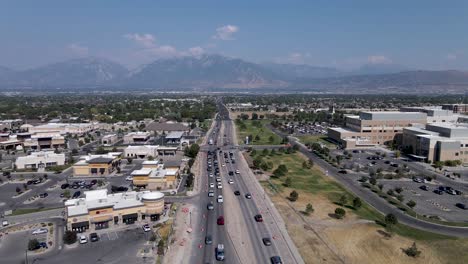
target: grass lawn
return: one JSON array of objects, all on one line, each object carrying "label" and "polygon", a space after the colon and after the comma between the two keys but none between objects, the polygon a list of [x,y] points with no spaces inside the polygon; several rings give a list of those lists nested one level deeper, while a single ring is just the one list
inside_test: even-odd
[{"label": "grass lawn", "polygon": [[[245,142],[245,138],[251,134],[253,139],[250,143],[252,145],[280,145],[282,140],[281,138],[268,128],[264,125],[270,123],[270,120],[244,120],[240,121],[246,126],[241,125],[236,120],[236,127],[237,135],[239,142]],[[253,125],[258,122],[259,126]],[[257,135],[260,138],[256,139]]]},{"label": "grass lawn", "polygon": [[321,143],[328,147],[333,149],[336,148],[336,145],[331,142],[327,140],[327,136],[323,135],[305,135],[301,136],[297,136],[297,137],[303,144],[310,143]]}]

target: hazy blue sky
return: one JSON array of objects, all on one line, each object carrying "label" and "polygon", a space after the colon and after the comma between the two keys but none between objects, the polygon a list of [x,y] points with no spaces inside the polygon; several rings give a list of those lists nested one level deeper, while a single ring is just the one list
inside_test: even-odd
[{"label": "hazy blue sky", "polygon": [[267,61],[301,63],[350,69],[366,63],[393,63],[421,69],[468,69],[468,1],[395,0],[387,1],[372,0],[366,1],[312,1],[253,1],[206,1],[200,0],[174,1],[85,1],[48,0],[14,1],[1,0],[0,5],[0,65],[21,69],[81,56],[100,56],[115,60],[131,67],[159,58],[204,53],[218,53],[257,62]]}]

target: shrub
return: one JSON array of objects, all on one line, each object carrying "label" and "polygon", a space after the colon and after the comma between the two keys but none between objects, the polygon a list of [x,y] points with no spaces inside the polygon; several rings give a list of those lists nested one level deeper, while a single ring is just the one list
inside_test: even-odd
[{"label": "shrub", "polygon": [[289,198],[289,200],[293,202],[297,201],[299,196],[298,192],[294,190],[290,193]]},{"label": "shrub", "polygon": [[28,243],[28,250],[30,250],[31,251],[39,248],[39,241],[36,239],[30,239]]},{"label": "shrub", "polygon": [[63,238],[64,243],[69,245],[75,243],[77,240],[77,236],[75,231],[72,231],[69,230],[65,231]]},{"label": "shrub", "polygon": [[362,202],[360,198],[358,197],[357,197],[353,199],[353,205],[354,209],[358,209],[362,206]]},{"label": "shrub", "polygon": [[346,212],[343,208],[339,207],[335,209],[335,216],[339,219],[341,219],[345,217]]},{"label": "shrub", "polygon": [[421,253],[420,249],[419,251],[418,249],[415,242],[414,241],[411,247],[410,245],[410,247],[403,250],[405,254],[411,257],[418,257]]}]

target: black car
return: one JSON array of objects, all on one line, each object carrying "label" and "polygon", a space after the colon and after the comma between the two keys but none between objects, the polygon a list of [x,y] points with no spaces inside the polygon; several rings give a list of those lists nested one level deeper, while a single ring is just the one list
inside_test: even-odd
[{"label": "black car", "polygon": [[240,195],[240,191],[236,190],[235,192],[234,190],[234,194],[237,196],[239,196]]},{"label": "black car", "polygon": [[91,181],[90,184],[93,185],[97,184],[97,180],[95,179]]},{"label": "black car", "polygon": [[28,182],[27,180],[27,185],[30,185],[34,183],[32,182],[34,181],[30,180]]},{"label": "black car", "polygon": [[229,171],[228,175],[229,173],[229,176],[233,176],[234,174],[234,172],[233,171]]},{"label": "black car", "polygon": [[455,206],[461,209],[466,210],[468,209],[468,208],[465,204],[461,203],[456,203],[456,205]]},{"label": "black car", "polygon": [[428,187],[429,186],[423,185],[419,187],[421,190],[428,191],[429,190]]},{"label": "black car", "polygon": [[342,174],[347,174],[347,171],[344,169],[337,171]]},{"label": "black car", "polygon": [[442,195],[443,193],[444,192],[438,189],[434,190],[433,192],[439,195]]},{"label": "black car", "polygon": [[70,185],[67,183],[65,183],[61,185],[61,189],[65,189],[69,187]]},{"label": "black car", "polygon": [[90,240],[91,242],[95,242],[99,240],[99,235],[98,237],[97,233],[91,233],[90,236]]},{"label": "black car", "polygon": [[245,194],[245,196],[247,199],[251,199],[252,197],[250,193],[246,193],[248,194]]},{"label": "black car", "polygon": [[81,192],[80,191],[77,191],[73,194],[72,198],[74,198],[74,199],[79,197],[81,194]]},{"label": "black car", "polygon": [[48,195],[48,193],[46,192],[41,194],[38,196],[41,198],[46,198]]},{"label": "black car", "polygon": [[263,238],[262,237],[262,241],[265,246],[271,246],[272,242],[271,243],[271,238],[267,237]]},{"label": "black car", "polygon": [[211,245],[213,243],[212,236],[211,235],[207,235],[205,238],[205,244],[207,245]]},{"label": "black car", "polygon": [[274,256],[270,258],[272,264],[282,264],[282,261],[280,257],[278,256]]}]

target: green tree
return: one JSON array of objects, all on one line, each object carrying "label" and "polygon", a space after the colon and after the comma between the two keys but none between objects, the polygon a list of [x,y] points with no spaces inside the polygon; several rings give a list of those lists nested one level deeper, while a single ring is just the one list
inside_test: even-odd
[{"label": "green tree", "polygon": [[270,144],[274,143],[275,139],[271,134],[268,139],[268,140]]},{"label": "green tree", "polygon": [[346,205],[347,201],[347,196],[343,194],[339,199],[339,202],[341,206],[342,206]]},{"label": "green tree", "polygon": [[28,250],[31,250],[29,251],[35,250],[39,248],[39,242],[38,240],[34,238],[35,239],[30,239],[28,243]]},{"label": "green tree", "polygon": [[305,213],[308,215],[314,212],[314,208],[313,208],[312,204],[308,203],[306,206]]},{"label": "green tree", "polygon": [[152,156],[150,155],[146,158],[150,161],[153,161],[155,158]]},{"label": "green tree", "polygon": [[263,149],[262,154],[263,156],[267,156],[269,153],[268,149]]},{"label": "green tree", "polygon": [[411,257],[415,258],[419,256],[421,253],[420,249],[419,251],[415,242],[414,241],[411,247],[410,245],[410,247],[403,250],[405,254],[406,254]]},{"label": "green tree", "polygon": [[412,200],[411,200],[406,203],[408,207],[409,206],[410,208],[414,208],[416,206],[416,202]]},{"label": "green tree", "polygon": [[127,159],[128,164],[131,164],[133,160],[133,158],[129,157]]},{"label": "green tree", "polygon": [[373,185],[376,185],[377,184],[377,180],[373,177],[372,177],[369,179],[369,183]]},{"label": "green tree", "polygon": [[358,197],[357,197],[353,199],[353,206],[355,210],[356,208],[356,210],[360,208],[362,206],[362,202],[360,198]]},{"label": "green tree", "polygon": [[292,184],[292,179],[289,177],[288,176],[285,180],[284,185],[286,187],[290,187]]},{"label": "green tree", "polygon": [[336,218],[341,219],[345,217],[346,213],[346,212],[343,208],[339,207],[335,209],[335,214]]},{"label": "green tree", "polygon": [[294,190],[290,193],[289,198],[289,200],[293,202],[297,201],[299,197],[299,193],[295,190]]},{"label": "green tree", "polygon": [[64,243],[68,245],[74,244],[77,240],[77,235],[75,231],[72,231],[69,230],[65,231],[63,238]]},{"label": "green tree", "polygon": [[385,216],[385,229],[391,234],[393,232],[394,226],[398,224],[398,220],[396,216],[393,214],[390,213]]}]

